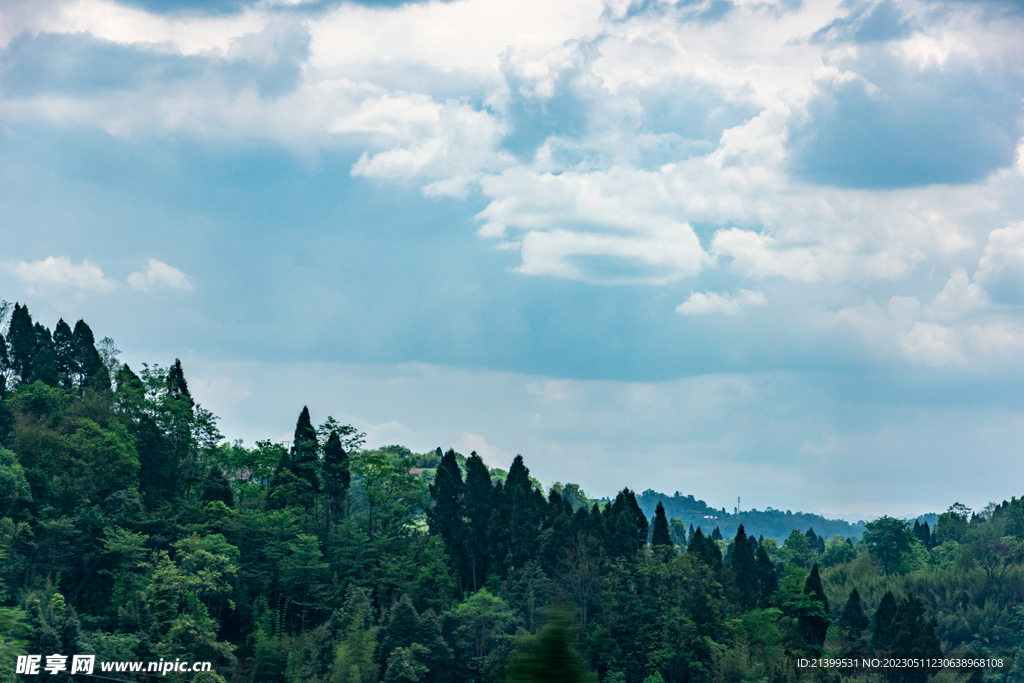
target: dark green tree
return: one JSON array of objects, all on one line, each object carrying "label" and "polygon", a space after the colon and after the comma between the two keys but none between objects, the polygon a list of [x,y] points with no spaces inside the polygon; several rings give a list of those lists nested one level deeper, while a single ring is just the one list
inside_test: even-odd
[{"label": "dark green tree", "polygon": [[838,626],[844,629],[852,638],[856,638],[869,626],[869,621],[863,609],[859,593],[857,589],[853,588],[841,613],[838,622]]},{"label": "dark green tree", "polygon": [[670,535],[669,526],[664,507],[661,501],[659,501],[656,508],[652,534],[652,546],[672,546],[672,540]]},{"label": "dark green tree", "polygon": [[51,344],[45,344],[40,346],[33,361],[31,373],[29,379],[30,382],[40,381],[50,386],[55,387],[60,385],[59,375],[57,369],[56,358]]},{"label": "dark green tree", "polygon": [[892,652],[895,642],[894,623],[898,609],[897,601],[891,592],[887,591],[884,595],[875,613],[871,644],[877,654]]},{"label": "dark green tree", "polygon": [[[95,346],[95,341],[92,329],[81,319],[76,322],[72,335],[72,339],[75,364],[78,375],[78,387],[80,391],[87,387],[97,390],[110,389],[110,377]],[[180,371],[180,362],[177,362],[177,366]]]},{"label": "dark green tree", "polygon": [[492,496],[490,474],[482,459],[476,452],[472,452],[466,463],[466,475],[464,491],[463,507],[467,525],[465,533],[465,542],[466,578],[463,585],[474,592],[482,586],[487,574],[488,549],[487,544],[487,531],[490,514]]},{"label": "dark green tree", "polygon": [[297,421],[293,439],[291,458],[291,468],[295,476],[305,481],[313,492],[317,492],[320,488],[317,475],[319,446],[315,430],[311,422],[308,407],[304,406]]},{"label": "dark green tree", "polygon": [[756,606],[760,594],[757,567],[754,553],[749,542],[743,525],[740,523],[734,542],[732,557],[732,572],[735,583],[740,604],[747,610]]},{"label": "dark green tree", "polygon": [[[194,406],[194,401],[191,396],[181,363],[180,359],[175,359],[175,361],[168,370],[166,381],[167,388],[169,396],[173,399],[187,404],[190,408]],[[78,325],[76,323],[76,333],[78,329]],[[91,339],[91,331],[89,335]]]},{"label": "dark green tree", "polygon": [[200,500],[206,502],[219,501],[230,507],[234,504],[234,494],[230,483],[219,465],[215,464],[210,467],[203,480]]},{"label": "dark green tree", "polygon": [[[8,351],[7,343],[4,335],[0,332],[0,402],[6,398],[8,381],[11,373],[11,363]],[[1,439],[4,435],[0,434]]]},{"label": "dark green tree", "polygon": [[760,592],[760,603],[762,607],[767,607],[771,605],[774,594],[778,591],[779,586],[778,579],[775,569],[762,543],[758,548],[756,555],[756,566],[758,581]]},{"label": "dark green tree", "polygon": [[444,542],[446,552],[451,560],[453,573],[457,576],[462,575],[462,563],[465,534],[463,502],[464,484],[454,449],[448,449],[437,469],[434,481],[429,488],[430,495],[433,501],[433,506],[428,512],[428,526],[431,534],[438,534]]},{"label": "dark green tree", "polygon": [[713,541],[717,541],[724,540],[723,536],[718,526],[716,526],[711,535],[710,538]]},{"label": "dark green tree", "polygon": [[722,561],[721,552],[716,543],[712,540],[704,535],[699,526],[692,536],[688,548],[688,552],[701,561],[717,573],[721,572]]},{"label": "dark green tree", "polygon": [[331,524],[340,519],[343,510],[344,501],[350,487],[351,477],[349,457],[342,445],[338,432],[332,429],[324,447],[324,457],[322,465],[323,485],[323,492],[327,497]]},{"label": "dark green tree", "polygon": [[420,618],[408,595],[403,595],[390,609],[382,627],[378,642],[377,660],[383,671],[392,652],[398,648],[408,648],[417,640],[420,629]]},{"label": "dark green tree", "polygon": [[74,349],[74,340],[72,331],[69,325],[61,317],[55,327],[53,335],[53,341],[57,372],[62,386],[67,389],[71,388],[77,372]]},{"label": "dark green tree", "polygon": [[804,594],[820,605],[820,610],[808,610],[799,616],[799,624],[802,636],[808,645],[818,651],[823,646],[830,621],[828,616],[829,612],[829,607],[820,576],[817,563],[815,563],[805,583]]},{"label": "dark green tree", "polygon": [[9,359],[16,378],[22,382],[28,382],[31,374],[32,363],[37,353],[37,340],[31,317],[27,307],[16,303],[11,316],[8,332]]},{"label": "dark green tree", "polygon": [[913,533],[906,521],[886,516],[867,523],[864,535],[864,540],[873,557],[877,560],[883,571],[887,574],[901,573],[906,570],[905,558],[911,549],[915,540]]},{"label": "dark green tree", "polygon": [[[917,659],[942,658],[941,644],[936,634],[936,620],[927,620],[923,601],[913,594],[906,597],[897,609],[892,625],[892,651],[902,657]],[[887,672],[889,680],[895,683],[925,683],[929,675],[928,670],[920,667],[907,667]]]},{"label": "dark green tree", "polygon": [[524,636],[516,652],[509,663],[507,681],[511,683],[583,683],[589,679],[584,663],[573,647],[576,639],[568,612],[563,609],[553,613],[544,627],[534,636]]}]

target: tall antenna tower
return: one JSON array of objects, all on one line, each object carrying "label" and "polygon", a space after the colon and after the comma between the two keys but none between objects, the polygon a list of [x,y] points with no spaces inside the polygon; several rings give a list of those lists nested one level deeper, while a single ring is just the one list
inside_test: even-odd
[{"label": "tall antenna tower", "polygon": [[737,504],[734,512],[737,516],[740,510],[741,501],[741,497],[739,495],[737,498]]}]

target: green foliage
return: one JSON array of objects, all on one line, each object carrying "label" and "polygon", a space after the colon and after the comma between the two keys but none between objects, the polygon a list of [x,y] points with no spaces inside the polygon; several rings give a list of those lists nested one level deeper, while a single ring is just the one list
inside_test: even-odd
[{"label": "green foliage", "polygon": [[886,516],[867,523],[867,529],[864,535],[864,541],[885,574],[901,573],[909,569],[908,556],[916,540],[907,522]]},{"label": "green foliage", "polygon": [[656,508],[651,541],[652,545],[656,546],[661,545],[673,545],[669,530],[668,522],[663,505],[659,502]]},{"label": "green foliage", "polygon": [[508,675],[506,680],[510,683],[583,683],[594,679],[588,674],[580,657],[575,650],[574,643],[576,639],[572,629],[570,616],[565,610],[557,610],[551,614],[546,625],[534,636],[526,635],[518,641],[515,653],[508,665]]},{"label": "green foliage", "polygon": [[[0,343],[0,637],[0,668],[21,652],[93,652],[106,661],[175,657],[214,661],[217,672],[195,676],[196,681],[497,683],[526,680],[603,680],[612,683],[795,683],[800,677],[793,658],[809,655],[912,653],[1008,653],[1024,664],[1024,502],[1015,498],[974,513],[958,503],[941,515],[935,530],[884,517],[868,525],[863,543],[816,534],[805,516],[762,512],[787,527],[775,537],[754,540],[745,516],[708,509],[694,519],[719,532],[710,535],[667,512],[697,513],[700,500],[624,489],[599,505],[573,484],[551,486],[548,497],[518,456],[506,472],[489,469],[477,454],[435,451],[420,455],[401,445],[361,451],[364,434],[331,418],[315,429],[305,408],[298,418],[293,444],[224,442],[213,415],[193,400],[180,360],[165,368],[143,364],[139,373],[117,362],[112,340],[95,345],[87,325],[59,322],[52,334],[17,306],[23,352],[15,369],[9,344]],[[980,683],[981,672],[946,673],[940,683]],[[923,683],[918,672],[891,671],[886,683]],[[991,683],[1015,683],[1020,671],[1008,669]],[[824,671],[815,681],[833,683],[839,674]],[[726,529],[733,540],[715,540]]]}]

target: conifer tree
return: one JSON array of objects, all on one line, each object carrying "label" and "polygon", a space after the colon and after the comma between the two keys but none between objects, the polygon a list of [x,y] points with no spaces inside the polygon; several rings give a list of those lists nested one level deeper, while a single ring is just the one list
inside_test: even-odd
[{"label": "conifer tree", "polygon": [[711,535],[710,539],[713,541],[717,541],[724,540],[719,527],[716,526]]},{"label": "conifer tree", "polygon": [[692,553],[697,558],[713,569],[716,573],[720,572],[722,560],[720,551],[716,543],[704,535],[699,526],[692,536],[688,548],[688,553]]},{"label": "conifer tree", "polygon": [[874,616],[874,623],[872,637],[872,645],[876,652],[880,654],[892,651],[895,639],[894,622],[898,609],[898,605],[892,593],[887,591],[880,602]]},{"label": "conifer tree", "polygon": [[466,461],[466,475],[463,507],[468,527],[466,531],[466,570],[468,575],[464,586],[474,591],[481,587],[487,574],[487,531],[491,508],[491,482],[489,472],[481,457],[474,451]]},{"label": "conifer tree", "polygon": [[[911,594],[898,606],[893,622],[892,632],[893,636],[892,651],[902,657],[917,659],[926,659],[942,657],[941,644],[936,634],[937,626],[936,621],[926,619],[924,604],[920,598]],[[889,680],[895,683],[925,683],[929,677],[927,669],[909,667],[890,672]]]},{"label": "conifer tree", "polygon": [[749,609],[756,605],[759,597],[759,586],[758,575],[755,557],[745,532],[744,526],[740,524],[734,542],[734,546],[732,558],[732,570],[734,575],[740,603],[744,608]]},{"label": "conifer tree", "polygon": [[461,472],[453,449],[448,449],[437,469],[435,479],[429,488],[434,505],[428,512],[428,524],[431,534],[437,534],[442,538],[456,576],[461,575],[461,560],[463,553],[463,544],[465,532],[463,518],[464,514],[463,505],[464,486]]},{"label": "conifer tree", "polygon": [[403,595],[401,599],[392,605],[382,629],[381,635],[378,645],[377,659],[382,668],[387,662],[388,658],[396,648],[409,648],[418,638],[420,618],[408,595]]},{"label": "conifer tree", "polygon": [[517,455],[512,463],[504,486],[493,488],[492,507],[488,527],[488,540],[491,558],[496,562],[490,567],[501,575],[509,568],[521,567],[533,556],[545,505],[543,494],[534,488],[521,455]]},{"label": "conifer tree", "polygon": [[656,508],[652,534],[652,546],[672,546],[667,517],[662,502],[659,501]]},{"label": "conifer tree", "polygon": [[9,359],[11,365],[17,378],[20,382],[28,382],[31,373],[32,363],[37,352],[36,336],[31,317],[27,307],[16,303],[11,316],[8,333]]},{"label": "conifer tree", "polygon": [[[194,407],[194,401],[191,396],[181,363],[180,359],[176,359],[173,365],[169,368],[166,380],[169,395],[173,398],[186,404],[191,408]],[[96,356],[97,361],[99,361],[99,355],[97,351]],[[76,335],[79,328],[76,323]],[[92,334],[90,330],[89,337],[91,338]]]},{"label": "conifer tree", "polygon": [[583,683],[592,679],[587,674],[583,661],[576,652],[574,646],[576,638],[572,631],[570,616],[564,611],[556,611],[551,617],[548,623],[536,635],[525,638],[509,665],[507,681],[511,683]]},{"label": "conifer tree", "polygon": [[773,596],[778,590],[778,578],[776,574],[775,569],[763,545],[764,544],[760,544],[756,554],[756,561],[758,581],[760,590],[760,599],[762,607],[767,607],[771,604]]},{"label": "conifer tree", "polygon": [[[79,376],[78,387],[80,391],[88,386],[97,390],[110,389],[109,375],[95,346],[95,341],[93,333],[88,325],[81,319],[76,322],[72,335],[73,349],[76,368]],[[180,362],[176,362],[179,370],[180,370]]]},{"label": "conifer tree", "polygon": [[342,446],[340,438],[336,430],[332,430],[324,447],[324,456],[322,465],[323,483],[323,492],[328,496],[328,506],[332,522],[340,517],[344,500],[350,486],[351,480],[349,457]]},{"label": "conifer tree", "polygon": [[50,386],[55,387],[60,385],[56,362],[56,358],[51,345],[41,345],[38,350],[32,364],[32,371],[29,378],[29,382],[40,381]]},{"label": "conifer tree", "polygon": [[803,593],[819,604],[820,609],[809,609],[800,615],[799,624],[801,632],[808,645],[817,650],[823,646],[829,624],[829,607],[820,576],[817,563],[815,563],[806,581]]},{"label": "conifer tree", "polygon": [[868,619],[864,612],[858,590],[853,588],[838,620],[838,625],[849,633],[852,637],[856,638],[860,634],[868,627],[869,623]]},{"label": "conifer tree", "polygon": [[73,378],[77,372],[75,360],[73,334],[69,325],[61,318],[55,327],[53,335],[53,341],[57,372],[62,386],[67,389],[72,388]]},{"label": "conifer tree", "polygon": [[7,385],[10,368],[10,359],[8,353],[8,347],[4,335],[0,332],[0,401],[6,398]]},{"label": "conifer tree", "polygon": [[234,504],[234,494],[230,483],[219,465],[213,464],[210,468],[203,480],[200,500],[206,502],[219,501],[230,507]]},{"label": "conifer tree", "polygon": [[318,460],[317,455],[318,444],[307,406],[304,406],[297,420],[291,448],[282,453],[271,479],[267,494],[267,504],[270,509],[275,509],[293,506],[311,508],[315,501],[314,495],[320,490],[319,481],[317,477]]}]

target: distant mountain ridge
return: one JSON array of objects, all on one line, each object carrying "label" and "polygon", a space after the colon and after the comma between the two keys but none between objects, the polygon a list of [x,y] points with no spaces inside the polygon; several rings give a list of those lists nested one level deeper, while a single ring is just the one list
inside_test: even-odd
[{"label": "distant mountain ridge", "polygon": [[747,535],[755,537],[763,536],[776,538],[781,543],[794,529],[805,532],[812,527],[816,534],[828,538],[834,533],[857,541],[865,530],[864,521],[853,524],[843,520],[829,519],[817,514],[776,510],[769,508],[763,511],[752,509],[734,514],[722,509],[714,509],[692,495],[684,496],[677,491],[673,496],[647,489],[636,497],[639,506],[648,518],[653,518],[657,504],[661,502],[669,519],[680,519],[688,526],[692,524],[694,528],[700,527],[708,534],[717,526],[725,539],[735,536],[739,525],[743,524]]}]

